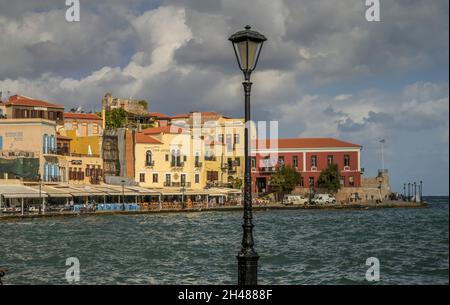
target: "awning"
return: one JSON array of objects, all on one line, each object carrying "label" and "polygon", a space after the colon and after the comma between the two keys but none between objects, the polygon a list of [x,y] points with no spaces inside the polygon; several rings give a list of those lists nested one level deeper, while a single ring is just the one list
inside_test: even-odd
[{"label": "awning", "polygon": [[[50,198],[71,198],[72,196],[69,192],[63,189],[59,189],[51,186],[42,185],[42,190],[46,192]],[[41,187],[37,186],[30,186],[33,188],[37,190]]]},{"label": "awning", "polygon": [[47,198],[48,196],[46,192],[45,191],[39,192],[40,191],[33,188],[21,185],[15,184],[7,184],[5,185],[0,185],[0,195],[4,197],[5,198]]}]

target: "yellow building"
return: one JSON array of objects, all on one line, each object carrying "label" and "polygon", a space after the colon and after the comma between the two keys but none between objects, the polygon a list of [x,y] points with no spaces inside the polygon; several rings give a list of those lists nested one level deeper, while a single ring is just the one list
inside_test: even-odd
[{"label": "yellow building", "polygon": [[73,154],[95,156],[101,156],[101,139],[103,132],[102,123],[102,119],[96,115],[91,113],[64,113],[64,125],[57,127],[60,134],[71,138],[72,140],[70,146],[70,153]]},{"label": "yellow building", "polygon": [[[40,179],[47,182],[59,180],[59,166],[57,157],[55,121],[38,118],[26,118],[24,119],[0,119],[0,155],[8,159],[19,158],[28,158],[38,160],[38,170],[37,174],[34,169],[24,167],[23,172],[32,172],[33,176],[28,175],[23,177],[27,180],[35,180]],[[15,176],[21,176],[19,173]],[[36,174],[40,177],[35,176]]]},{"label": "yellow building", "polygon": [[94,114],[88,113],[64,113],[64,125],[57,126],[60,133],[58,136],[58,147],[60,151],[58,159],[61,166],[61,181],[71,184],[98,184],[103,181],[103,160],[101,157],[101,146],[103,131],[101,118]]},{"label": "yellow building", "polygon": [[184,130],[174,127],[165,126],[145,129],[141,132],[136,133],[135,162],[135,180],[140,186],[154,188],[166,188],[170,187],[177,188],[185,187],[187,189],[203,189],[205,185],[202,181],[202,163],[200,160],[200,152],[196,155],[191,148],[191,134],[189,130]]},{"label": "yellow building", "polygon": [[201,182],[206,186],[239,187],[242,185],[244,173],[244,150],[245,144],[244,140],[245,130],[244,118],[229,118],[215,112],[193,112],[191,113],[178,115],[172,118],[171,122],[172,126],[181,126],[190,130],[192,137],[192,146],[198,148],[200,145],[201,158],[204,163],[202,170]]}]

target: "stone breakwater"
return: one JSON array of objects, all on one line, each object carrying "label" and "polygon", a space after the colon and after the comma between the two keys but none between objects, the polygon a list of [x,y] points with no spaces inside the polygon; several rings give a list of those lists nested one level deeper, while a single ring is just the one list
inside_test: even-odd
[{"label": "stone breakwater", "polygon": [[[207,208],[196,208],[174,209],[149,210],[135,211],[97,211],[76,213],[74,212],[54,212],[42,214],[14,215],[6,215],[0,216],[0,220],[15,220],[41,218],[62,217],[74,217],[100,215],[116,215],[120,214],[124,215],[139,214],[177,213],[207,212],[214,211],[235,211],[242,210],[243,206],[238,205],[236,206],[213,207]],[[285,205],[279,204],[253,205],[253,210],[258,211],[283,210],[295,210],[299,209],[310,210],[333,210],[356,209],[360,210],[386,208],[427,208],[427,203],[396,201],[384,201],[381,203],[335,204],[319,205]]]}]

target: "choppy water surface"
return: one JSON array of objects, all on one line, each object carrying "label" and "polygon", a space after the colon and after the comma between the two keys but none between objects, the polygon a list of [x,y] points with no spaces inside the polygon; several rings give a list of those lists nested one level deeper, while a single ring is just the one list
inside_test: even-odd
[{"label": "choppy water surface", "polygon": [[[67,257],[78,257],[81,265],[81,284],[235,284],[237,275],[236,253],[240,250],[242,212],[208,212],[201,213],[124,216],[97,216],[0,222],[0,266],[9,268],[9,272],[4,278],[5,284],[65,284],[66,263]],[[254,216],[256,249],[260,255],[259,283],[264,284],[365,284],[366,262],[367,257],[377,257],[380,261],[381,284],[448,284],[449,212],[448,197],[436,197],[429,199],[430,207],[426,209],[390,209],[331,211],[309,210],[292,210],[256,212]]]}]

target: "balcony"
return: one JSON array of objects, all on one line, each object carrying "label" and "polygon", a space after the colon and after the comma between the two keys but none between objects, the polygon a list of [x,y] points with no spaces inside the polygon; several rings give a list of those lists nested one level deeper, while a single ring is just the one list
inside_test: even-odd
[{"label": "balcony", "polygon": [[58,153],[57,149],[55,148],[48,148],[45,150],[44,148],[43,154],[46,155],[57,155]]},{"label": "balcony", "polygon": [[205,156],[205,161],[216,161],[216,157],[214,156]]},{"label": "balcony", "polygon": [[184,186],[185,187],[190,188],[191,186],[191,182],[186,182],[183,184],[180,182],[167,182],[167,181],[163,183],[163,186],[166,187],[180,187],[180,188]]},{"label": "balcony", "polygon": [[152,167],[156,164],[155,163],[154,161],[149,161],[151,162],[146,162],[145,165],[147,167]]},{"label": "balcony", "polygon": [[182,163],[171,163],[171,167],[174,168],[183,168],[184,166],[184,162],[180,162]]},{"label": "balcony", "polygon": [[227,173],[231,175],[236,174],[237,171],[235,170],[237,169],[229,168],[227,169]]},{"label": "balcony", "polygon": [[94,185],[97,185],[101,183],[102,181],[102,177],[100,176],[91,176],[90,179],[90,183]]},{"label": "balcony", "polygon": [[202,162],[196,162],[195,165],[196,168],[201,168],[202,166]]},{"label": "balcony", "polygon": [[274,167],[260,167],[259,170],[259,172],[264,173],[272,173],[276,172],[276,168]]}]

